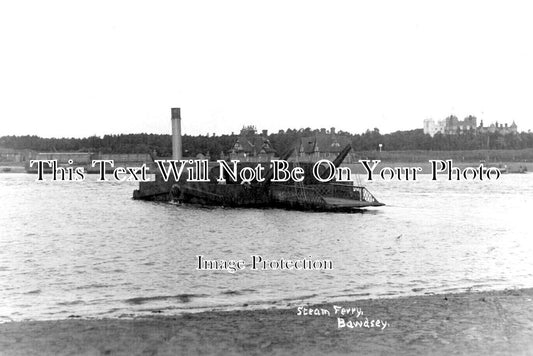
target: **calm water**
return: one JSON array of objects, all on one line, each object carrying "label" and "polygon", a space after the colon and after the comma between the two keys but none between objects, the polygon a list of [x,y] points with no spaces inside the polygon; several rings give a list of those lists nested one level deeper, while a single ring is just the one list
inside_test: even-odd
[{"label": "calm water", "polygon": [[[0,320],[53,319],[77,315],[86,317],[127,316],[160,312],[170,314],[189,310],[253,308],[349,298],[431,293],[533,286],[533,220],[530,215],[533,204],[533,175],[504,175],[496,182],[432,182],[427,175],[416,182],[370,182],[366,185],[375,196],[389,205],[360,214],[311,213],[277,210],[211,209],[131,200],[134,183],[99,183],[91,176],[88,181],[73,183],[38,183],[32,174],[0,174]],[[197,271],[195,255],[203,255],[208,258],[249,259],[250,254],[260,254],[267,258],[324,258],[333,260],[334,271],[254,271],[246,269],[233,274],[223,271]]]}]

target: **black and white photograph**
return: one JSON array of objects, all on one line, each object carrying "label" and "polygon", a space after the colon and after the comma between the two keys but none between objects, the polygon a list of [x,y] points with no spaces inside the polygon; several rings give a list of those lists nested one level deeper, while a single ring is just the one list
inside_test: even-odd
[{"label": "black and white photograph", "polygon": [[525,1],[268,1],[108,1],[25,0],[0,2],[0,355],[533,355],[533,64],[533,5]]}]

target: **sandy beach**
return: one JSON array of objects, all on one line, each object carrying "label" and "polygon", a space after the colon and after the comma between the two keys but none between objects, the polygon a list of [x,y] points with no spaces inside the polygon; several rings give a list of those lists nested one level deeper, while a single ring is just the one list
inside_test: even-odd
[{"label": "sandy beach", "polygon": [[216,354],[387,354],[404,355],[421,354],[524,355],[533,353],[533,289],[418,296],[384,299],[351,300],[313,306],[303,305],[288,309],[246,310],[224,312],[220,311],[170,316],[141,317],[133,319],[68,320],[12,322],[0,324],[0,350],[2,355],[134,355]]}]

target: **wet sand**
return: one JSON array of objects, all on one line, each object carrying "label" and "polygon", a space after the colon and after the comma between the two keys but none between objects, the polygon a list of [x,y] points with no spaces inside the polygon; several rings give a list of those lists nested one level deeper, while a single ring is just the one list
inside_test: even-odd
[{"label": "wet sand", "polygon": [[[419,296],[385,299],[351,300],[314,306],[314,311],[325,315],[298,315],[298,308],[199,313],[176,316],[159,316],[130,319],[68,320],[0,323],[0,355],[109,355],[246,354],[317,354],[379,354],[398,355],[429,354],[446,355],[453,354],[482,355],[533,355],[533,289],[514,290]],[[345,323],[359,321],[363,326],[339,328],[339,316]],[[340,315],[341,311],[333,306],[349,308],[354,315]],[[376,326],[376,320],[380,320],[379,327],[365,328],[366,317],[369,325]]]}]

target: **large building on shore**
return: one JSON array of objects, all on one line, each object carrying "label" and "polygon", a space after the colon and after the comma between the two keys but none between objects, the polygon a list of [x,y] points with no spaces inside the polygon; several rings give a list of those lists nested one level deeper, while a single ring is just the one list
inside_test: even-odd
[{"label": "large building on shore", "polygon": [[262,134],[257,134],[256,126],[244,126],[241,131],[239,137],[235,142],[229,153],[230,159],[236,159],[242,161],[267,161],[273,158],[276,153],[276,151],[268,139],[268,131],[263,130]]},{"label": "large building on shore", "polygon": [[477,130],[477,132],[482,133],[493,133],[497,132],[502,134],[504,135],[511,134],[515,134],[518,132],[516,123],[513,121],[511,125],[506,124],[508,123],[503,124],[499,124],[498,122],[494,123],[489,126],[485,127],[483,125],[483,120],[481,120],[481,123]]},{"label": "large building on shore", "polygon": [[504,135],[517,133],[517,124],[513,121],[512,125],[504,124],[494,123],[487,127],[483,126],[483,119],[478,127],[477,122],[477,118],[473,116],[468,116],[463,120],[459,120],[456,116],[452,115],[443,120],[436,121],[432,119],[425,119],[423,126],[424,134],[428,134],[432,137],[438,133],[445,135],[452,135],[468,133],[499,133]]},{"label": "large building on shore", "polygon": [[[317,161],[321,159],[327,159],[331,160],[335,159],[345,146],[351,144],[351,138],[343,134],[337,134],[336,130],[333,126],[329,131],[323,128],[312,133],[311,135],[303,137],[296,142],[295,150],[289,160],[297,160],[302,162],[313,161]],[[237,159],[241,161],[268,161],[284,152],[277,152],[268,138],[268,133],[265,129],[259,134],[255,126],[244,126],[229,153],[229,159]],[[352,157],[348,156],[345,160],[348,163],[352,161]]]},{"label": "large building on shore", "polygon": [[346,145],[350,144],[351,142],[350,138],[341,135],[337,135],[334,127],[332,127],[329,132],[324,129],[321,130],[313,136],[305,137],[301,138],[298,147],[297,156],[300,161],[316,161],[322,159],[334,159]]}]

